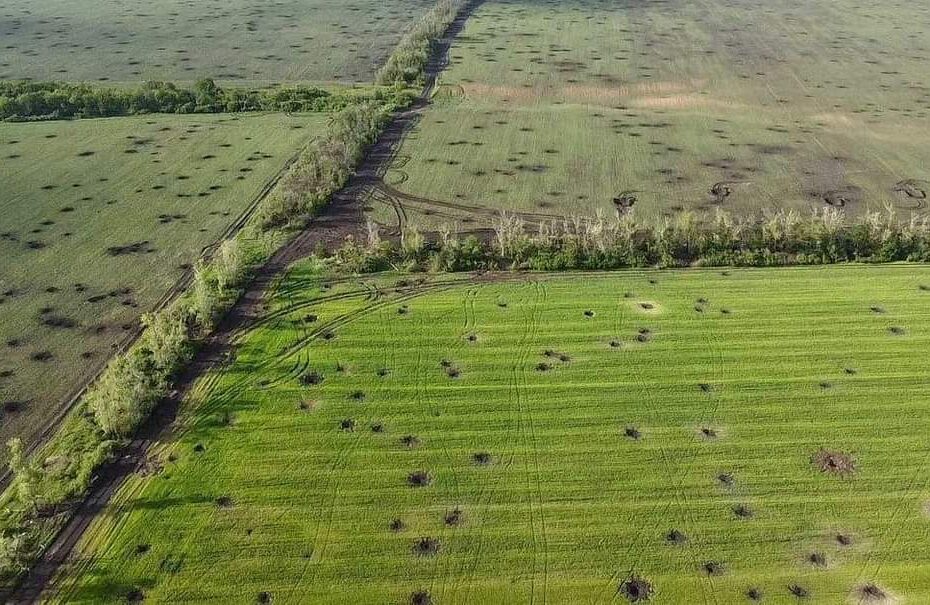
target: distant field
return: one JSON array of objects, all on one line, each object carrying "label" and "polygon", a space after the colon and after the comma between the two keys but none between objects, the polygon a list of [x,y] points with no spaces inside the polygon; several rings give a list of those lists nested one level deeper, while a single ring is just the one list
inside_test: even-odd
[{"label": "distant field", "polygon": [[0,193],[0,384],[0,442],[16,434],[29,441],[57,409],[62,398],[82,384],[138,324],[138,316],[158,301],[189,265],[245,211],[265,185],[305,143],[324,127],[326,116],[243,115],[160,116],[0,125],[0,157],[3,189]]},{"label": "distant field", "polygon": [[376,197],[375,216],[381,223],[396,224],[393,202],[406,208],[406,221],[432,225],[472,218],[482,222],[485,209],[508,209],[530,214],[589,215],[598,210],[614,214],[613,198],[625,194],[635,198],[634,213],[646,219],[686,209],[711,212],[718,207],[745,214],[772,207],[819,208],[828,203],[855,213],[892,203],[904,215],[926,207],[930,186],[930,138],[922,135],[930,118],[930,46],[923,37],[930,26],[930,7],[922,3],[865,4],[850,0],[749,2],[716,0],[648,2],[489,0],[474,12],[452,50],[452,66],[443,73],[436,101],[401,150],[385,181],[397,190]]},{"label": "distant field", "polygon": [[84,536],[74,566],[63,571],[48,602],[99,603],[144,597],[146,603],[427,603],[485,603],[623,603],[648,594],[650,603],[746,603],[755,594],[768,603],[885,603],[930,601],[930,525],[927,521],[930,395],[924,352],[930,347],[930,268],[915,266],[852,266],[763,270],[703,270],[588,274],[427,277],[420,283],[389,276],[327,282],[304,264],[281,282],[264,321],[238,343],[232,365],[212,371],[199,382],[183,411],[178,433],[154,452],[142,475],[134,476]]},{"label": "distant field", "polygon": [[154,3],[143,0],[10,0],[0,7],[0,79],[87,81],[194,80],[206,77],[222,80],[253,81],[333,81],[368,82],[393,49],[403,32],[432,4],[432,0],[285,0],[272,2],[160,0]]}]

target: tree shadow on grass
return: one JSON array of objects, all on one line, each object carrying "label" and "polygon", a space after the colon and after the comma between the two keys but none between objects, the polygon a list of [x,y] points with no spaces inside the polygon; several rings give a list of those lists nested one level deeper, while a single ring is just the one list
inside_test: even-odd
[{"label": "tree shadow on grass", "polygon": [[[69,594],[69,598],[79,602],[106,603],[129,603],[144,602],[144,595],[156,586],[156,580],[152,578],[142,578],[135,582],[130,582],[124,579],[118,580],[114,578],[109,574],[94,572],[85,570],[82,574],[82,581],[79,587]],[[136,599],[142,595],[143,600]]]},{"label": "tree shadow on grass", "polygon": [[127,514],[136,511],[162,511],[177,507],[192,505],[208,504],[215,505],[217,496],[204,494],[191,494],[193,495],[145,499],[136,498],[119,507],[119,514]]}]

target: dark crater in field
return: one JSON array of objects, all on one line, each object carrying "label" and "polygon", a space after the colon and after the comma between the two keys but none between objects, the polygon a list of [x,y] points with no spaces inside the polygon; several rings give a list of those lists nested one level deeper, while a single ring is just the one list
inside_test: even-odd
[{"label": "dark crater in field", "polygon": [[870,582],[858,587],[856,591],[862,602],[867,603],[876,603],[874,604],[885,603],[891,599],[884,589],[875,584]]},{"label": "dark crater in field", "polygon": [[826,191],[820,195],[821,199],[828,205],[835,208],[842,208],[848,205],[862,201],[863,193],[859,187],[852,185],[847,185],[843,187]]},{"label": "dark crater in field", "polygon": [[390,521],[389,525],[389,529],[393,532],[399,532],[404,531],[407,527],[406,523],[402,519],[398,518],[395,518]]},{"label": "dark crater in field", "polygon": [[439,553],[441,545],[438,539],[430,537],[422,537],[415,541],[413,548],[414,554],[418,556],[433,556]]},{"label": "dark crater in field", "polygon": [[419,470],[421,471],[414,471],[407,476],[407,483],[412,487],[424,487],[429,486],[432,482],[432,476],[426,471]]},{"label": "dark crater in field", "polygon": [[461,525],[464,521],[464,513],[461,508],[457,507],[446,513],[443,518],[444,524],[449,527],[456,527]]},{"label": "dark crater in field", "polygon": [[619,593],[625,597],[630,602],[644,602],[649,600],[654,594],[654,589],[651,583],[647,580],[637,575],[634,575],[621,583],[619,587]]},{"label": "dark crater in field", "polygon": [[923,200],[927,199],[928,191],[930,191],[930,181],[926,181],[917,179],[907,179],[897,182],[893,189],[895,192],[902,193],[909,198],[919,200]]},{"label": "dark crater in field", "polygon": [[417,591],[411,594],[410,601],[410,605],[433,605],[433,601],[431,596],[429,592],[424,590],[420,590],[422,591]]},{"label": "dark crater in field", "polygon": [[811,456],[811,462],[816,468],[825,473],[841,476],[850,476],[857,470],[855,459],[851,454],[834,450],[820,449]]},{"label": "dark crater in field", "polygon": [[106,248],[106,254],[110,256],[119,256],[154,252],[154,249],[149,246],[150,241],[147,240],[118,246],[111,246]]}]

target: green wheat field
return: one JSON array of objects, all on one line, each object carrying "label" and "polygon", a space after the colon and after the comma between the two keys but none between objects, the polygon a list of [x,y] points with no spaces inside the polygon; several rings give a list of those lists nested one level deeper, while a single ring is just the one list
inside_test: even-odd
[{"label": "green wheat field", "polygon": [[620,603],[646,595],[649,603],[744,603],[756,596],[768,603],[886,603],[903,594],[912,604],[930,600],[930,520],[927,516],[930,418],[924,412],[930,399],[924,353],[930,345],[930,268],[912,265],[588,273],[331,278],[311,262],[303,262],[277,284],[263,319],[235,342],[230,362],[202,376],[187,399],[173,434],[93,522],[71,566],[60,571],[50,602],[113,603],[143,595],[146,602],[311,603],[433,603]]}]

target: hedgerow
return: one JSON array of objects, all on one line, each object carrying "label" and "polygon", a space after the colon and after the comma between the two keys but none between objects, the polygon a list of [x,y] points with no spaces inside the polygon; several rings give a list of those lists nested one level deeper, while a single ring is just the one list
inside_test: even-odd
[{"label": "hedgerow", "polygon": [[333,112],[366,101],[397,104],[405,93],[401,88],[367,88],[332,91],[312,86],[277,86],[259,89],[223,88],[210,79],[202,79],[191,88],[183,88],[171,82],[149,81],[136,88],[128,89],[58,82],[0,81],[0,120],[17,121],[108,117],[160,113],[188,114],[193,113],[228,113],[270,111],[301,112]]},{"label": "hedgerow", "polygon": [[351,272],[377,271],[400,266],[412,270],[455,271],[486,270],[525,270],[554,271],[575,269],[602,270],[638,267],[734,266],[768,266],[830,264],[848,262],[930,262],[930,218],[918,216],[902,221],[891,208],[850,219],[839,209],[828,208],[805,215],[792,210],[775,210],[758,217],[737,218],[721,210],[710,223],[700,223],[689,212],[651,225],[638,223],[632,215],[610,220],[600,217],[574,219],[540,225],[533,229],[503,212],[490,239],[480,240],[473,236],[461,238],[444,235],[432,241],[410,228],[397,243],[374,240],[366,245],[351,241],[336,254],[335,261]]}]

